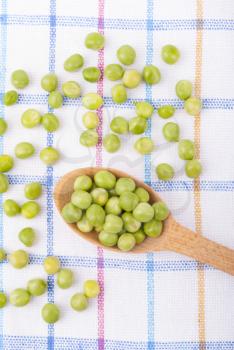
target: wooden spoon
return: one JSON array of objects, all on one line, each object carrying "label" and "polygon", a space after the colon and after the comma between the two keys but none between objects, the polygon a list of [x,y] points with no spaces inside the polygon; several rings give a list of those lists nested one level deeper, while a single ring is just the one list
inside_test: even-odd
[{"label": "wooden spoon", "polygon": [[[165,221],[162,235],[157,238],[153,238],[147,237],[144,242],[137,246],[131,251],[128,253],[145,253],[155,251],[167,250],[182,254],[195,259],[198,261],[214,266],[214,267],[230,274],[234,275],[234,251],[210,240],[192,231],[176,222],[172,215],[169,215],[168,219]],[[146,189],[150,195],[150,203],[161,200],[157,193],[150,187],[143,182],[117,169],[107,168],[88,167],[75,170],[64,175],[56,185],[54,193],[54,198],[57,209],[60,213],[64,205],[69,202],[73,191],[73,185],[77,176],[86,174],[92,177],[100,170],[108,170],[114,174],[117,178],[122,177],[129,177],[133,179],[137,185]],[[97,232],[84,233],[80,232],[75,224],[68,224],[73,231],[83,238],[92,243],[105,249],[117,252],[121,251],[115,247],[103,247],[98,240],[98,236]]]}]

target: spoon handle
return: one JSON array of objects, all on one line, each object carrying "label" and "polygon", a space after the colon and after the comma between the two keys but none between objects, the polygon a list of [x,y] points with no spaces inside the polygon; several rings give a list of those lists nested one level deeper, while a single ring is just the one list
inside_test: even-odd
[{"label": "spoon handle", "polygon": [[192,231],[176,222],[173,222],[170,226],[168,231],[166,239],[164,243],[167,250],[170,250],[193,258],[200,262],[210,265],[229,274],[234,275],[234,250],[228,248],[206,238]]}]

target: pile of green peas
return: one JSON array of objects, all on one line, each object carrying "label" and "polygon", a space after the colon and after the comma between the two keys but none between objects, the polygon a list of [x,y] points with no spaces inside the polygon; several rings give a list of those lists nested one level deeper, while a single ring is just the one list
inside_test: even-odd
[{"label": "pile of green peas", "polygon": [[150,197],[148,191],[141,187],[137,187],[135,181],[130,178],[118,178],[112,173],[105,170],[101,170],[96,173],[93,178],[86,175],[81,175],[77,177],[74,183],[74,190],[70,202],[65,205],[62,210],[62,215],[65,221],[70,224],[76,224],[79,230],[86,233],[96,231],[98,235],[99,242],[104,246],[111,247],[117,246],[119,250],[126,252],[132,250],[136,244],[142,243],[146,237],[157,237],[162,233],[163,227],[163,221],[168,217],[169,211],[165,203],[159,201],[150,205]]}]

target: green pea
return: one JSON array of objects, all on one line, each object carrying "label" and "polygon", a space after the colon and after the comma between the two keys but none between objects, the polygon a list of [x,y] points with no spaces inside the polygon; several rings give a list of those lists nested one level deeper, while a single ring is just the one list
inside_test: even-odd
[{"label": "green pea", "polygon": [[60,108],[63,104],[63,98],[62,94],[58,91],[53,91],[51,92],[50,93],[48,99],[48,103],[51,108],[55,109]]},{"label": "green pea", "polygon": [[98,133],[94,130],[87,130],[83,132],[82,132],[80,136],[80,142],[83,146],[88,147],[93,147],[97,145],[99,138]]},{"label": "green pea", "polygon": [[161,52],[161,56],[164,62],[171,65],[171,64],[175,64],[179,59],[180,57],[180,53],[178,49],[173,45],[165,45],[164,47],[163,45]]},{"label": "green pea", "polygon": [[189,160],[186,162],[185,169],[186,175],[191,178],[198,178],[202,171],[202,167],[200,161],[195,159],[191,160]]},{"label": "green pea", "polygon": [[85,42],[85,46],[89,49],[96,50],[100,50],[104,47],[105,41],[104,37],[101,33],[95,32],[90,32],[86,37]]},{"label": "green pea", "polygon": [[114,153],[114,152],[118,151],[121,145],[121,142],[118,136],[114,134],[107,134],[103,139],[103,145],[106,151],[110,153]]},{"label": "green pea", "polygon": [[118,234],[114,233],[104,232],[106,231],[101,231],[98,236],[98,238],[100,242],[102,245],[107,247],[111,247],[116,245],[118,240]]},{"label": "green pea", "polygon": [[54,256],[49,256],[44,259],[43,266],[46,273],[49,274],[53,275],[57,273],[60,269],[60,262],[58,258]]},{"label": "green pea", "polygon": [[180,133],[180,129],[178,124],[173,122],[169,122],[165,124],[163,128],[163,134],[166,140],[170,142],[177,142],[179,139]]},{"label": "green pea", "polygon": [[62,89],[64,96],[74,99],[79,97],[81,94],[81,88],[79,84],[77,82],[73,81],[68,81],[62,84]]},{"label": "green pea", "polygon": [[27,228],[22,229],[19,233],[18,237],[19,239],[25,246],[30,247],[34,244],[36,236],[36,234],[34,230],[30,227],[25,227]]},{"label": "green pea", "polygon": [[140,85],[141,79],[141,75],[137,70],[133,69],[129,70],[126,70],[124,73],[122,80],[125,87],[130,88],[135,88]]},{"label": "green pea", "polygon": [[74,183],[74,190],[80,190],[78,189],[82,190],[87,191],[91,189],[92,187],[92,180],[89,176],[85,175],[81,175],[77,177]]},{"label": "green pea", "polygon": [[40,152],[40,157],[41,161],[42,161],[48,166],[50,166],[56,163],[59,159],[59,152],[54,148],[50,146],[45,148]]},{"label": "green pea", "polygon": [[116,182],[116,178],[111,172],[104,170],[99,170],[94,176],[94,180],[97,187],[106,188],[104,189],[110,190],[115,187]]},{"label": "green pea", "polygon": [[29,83],[29,79],[28,75],[25,71],[20,69],[13,72],[11,76],[11,82],[14,87],[18,89],[22,89],[26,87]]},{"label": "green pea", "polygon": [[147,236],[152,237],[157,237],[161,234],[163,225],[161,221],[159,221],[152,219],[152,220],[144,224],[144,232]]},{"label": "green pea", "polygon": [[38,203],[34,201],[28,201],[23,204],[21,208],[21,213],[25,218],[30,219],[31,219],[35,217],[39,214],[40,210],[40,207]]},{"label": "green pea", "polygon": [[162,221],[166,219],[169,215],[169,210],[165,203],[161,201],[154,203],[152,207],[153,207],[155,214],[155,220],[160,221]]},{"label": "green pea", "polygon": [[118,240],[118,248],[122,251],[126,252],[132,250],[134,247],[136,243],[136,241],[134,235],[130,233],[125,233],[121,235]]},{"label": "green pea", "polygon": [[184,160],[192,160],[194,158],[195,152],[195,148],[194,144],[191,140],[185,139],[184,140],[180,140],[178,145],[178,149],[179,157]]},{"label": "green pea", "polygon": [[41,279],[37,278],[39,279],[32,279],[28,281],[27,288],[28,292],[33,296],[39,296],[43,295],[46,291],[47,287],[47,284],[45,280]]},{"label": "green pea", "polygon": [[50,303],[48,303],[44,305],[41,311],[41,314],[43,319],[46,323],[53,324],[57,322],[59,320],[60,314],[59,308],[54,304]]},{"label": "green pea", "polygon": [[5,120],[1,118],[0,121],[0,136],[4,135],[7,130],[8,126],[6,121]]},{"label": "green pea", "polygon": [[135,193],[138,197],[140,202],[148,202],[150,198],[148,191],[146,190],[142,187],[137,187],[135,191]]},{"label": "green pea", "polygon": [[129,130],[132,134],[136,134],[135,135],[144,133],[147,127],[147,122],[145,118],[139,117],[133,117],[135,118],[131,118],[129,122]]},{"label": "green pea", "polygon": [[174,176],[174,170],[171,165],[170,165],[166,163],[160,163],[156,168],[156,173],[159,179],[162,180],[166,181],[171,180]]},{"label": "green pea", "polygon": [[120,80],[123,76],[124,72],[124,70],[121,65],[117,64],[110,64],[105,67],[104,74],[106,78],[112,81]]},{"label": "green pea", "polygon": [[63,208],[61,213],[62,215],[62,216],[67,223],[75,223],[79,221],[81,219],[82,213],[81,209],[80,209],[73,204],[71,203],[67,203]]},{"label": "green pea", "polygon": [[52,113],[48,113],[44,114],[41,121],[43,126],[45,130],[49,132],[53,132],[57,130],[59,127],[59,121],[57,117]]},{"label": "green pea", "polygon": [[0,248],[0,262],[4,261],[6,258],[6,253],[4,249],[2,248]]},{"label": "green pea", "polygon": [[104,206],[108,200],[109,195],[108,194],[107,190],[102,188],[96,188],[91,191],[91,194],[93,202],[99,205]]},{"label": "green pea", "polygon": [[6,175],[1,173],[0,174],[0,193],[4,193],[7,192],[9,185],[8,179]]},{"label": "green pea", "polygon": [[72,194],[71,199],[71,203],[77,207],[81,209],[85,209],[89,208],[92,202],[92,198],[91,194],[85,191],[81,190],[77,190]]},{"label": "green pea", "polygon": [[167,119],[173,116],[175,112],[175,108],[173,106],[169,105],[165,105],[158,108],[158,113],[161,118],[166,119]]},{"label": "green pea", "polygon": [[135,141],[134,147],[136,150],[138,152],[143,155],[149,154],[153,151],[155,147],[153,141],[148,137],[143,137]]},{"label": "green pea", "polygon": [[20,213],[20,209],[21,210],[19,205],[14,200],[8,199],[4,201],[3,205],[3,209],[6,215],[10,217],[12,217]]},{"label": "green pea", "polygon": [[124,118],[120,116],[117,116],[111,121],[110,126],[111,130],[116,133],[121,134],[126,134],[128,131],[128,121]]},{"label": "green pea", "polygon": [[123,220],[118,216],[111,214],[107,214],[105,218],[105,222],[103,228],[105,232],[112,233],[117,233],[121,232],[121,231],[123,227]]},{"label": "green pea", "polygon": [[97,82],[99,80],[101,76],[101,72],[99,68],[95,67],[88,67],[84,69],[82,73],[84,79],[89,82],[92,83]]},{"label": "green pea", "polygon": [[28,109],[22,114],[21,121],[22,125],[27,128],[32,128],[40,124],[41,120],[41,115],[37,110],[33,109]]},{"label": "green pea", "polygon": [[139,201],[139,200],[136,194],[131,192],[125,192],[120,195],[119,204],[121,208],[127,212],[130,212],[134,210],[137,205]]},{"label": "green pea", "polygon": [[119,200],[119,198],[114,196],[110,198],[107,202],[105,208],[106,213],[108,214],[112,214],[117,215],[121,214],[122,210],[120,207]]},{"label": "green pea", "polygon": [[116,84],[118,85],[113,86],[111,90],[112,98],[113,102],[120,104],[126,102],[127,98],[127,92],[125,86],[121,84]]},{"label": "green pea", "polygon": [[82,101],[83,106],[88,109],[93,110],[99,109],[103,104],[103,100],[101,96],[99,94],[95,93],[87,93],[87,94],[83,96]]},{"label": "green pea", "polygon": [[125,192],[133,192],[135,190],[136,186],[135,181],[133,179],[129,178],[125,178],[123,177],[118,179],[115,186],[115,190],[117,195],[120,195]]},{"label": "green pea", "polygon": [[11,304],[17,307],[21,307],[26,305],[29,303],[30,299],[30,295],[28,291],[25,289],[19,288],[14,290],[10,293],[10,295],[9,300]]},{"label": "green pea", "polygon": [[86,112],[83,116],[82,120],[84,125],[87,129],[93,129],[97,128],[97,127],[99,123],[99,118],[97,114],[97,113],[90,111],[88,112]]},{"label": "green pea", "polygon": [[84,62],[83,56],[79,54],[73,54],[65,60],[64,65],[64,69],[69,72],[74,72],[78,70],[83,66]]},{"label": "green pea", "polygon": [[15,104],[16,102],[17,104],[18,98],[18,93],[14,90],[9,90],[11,91],[7,91],[3,96],[3,104],[6,106],[10,106]]},{"label": "green pea", "polygon": [[0,156],[0,172],[6,172],[10,171],[13,167],[14,163],[13,158],[9,155],[3,154],[1,155]]},{"label": "green pea", "polygon": [[6,295],[2,292],[0,292],[0,309],[4,307],[5,306],[7,302],[7,298]]},{"label": "green pea", "polygon": [[143,72],[143,78],[146,83],[150,85],[156,84],[160,82],[161,78],[161,74],[159,69],[156,66],[152,65],[148,65],[144,67]]},{"label": "green pea", "polygon": [[202,107],[202,103],[200,99],[195,97],[191,97],[187,99],[184,104],[184,108],[187,113],[192,116],[198,116],[200,114]]},{"label": "green pea", "polygon": [[81,219],[81,220],[78,221],[77,226],[80,231],[85,233],[89,233],[89,232],[93,231],[93,226],[87,219],[86,215],[84,214]]},{"label": "green pea", "polygon": [[84,284],[84,293],[87,298],[96,298],[100,293],[100,287],[97,281],[93,280],[86,280]]},{"label": "green pea", "polygon": [[82,311],[86,309],[87,309],[88,305],[88,301],[86,297],[83,293],[77,293],[73,295],[70,302],[71,307],[76,311]]},{"label": "green pea", "polygon": [[18,144],[17,144],[15,148],[15,156],[20,159],[25,159],[30,157],[35,153],[35,149],[33,145],[31,143],[27,142],[22,142]]},{"label": "green pea", "polygon": [[143,223],[148,222],[153,219],[154,215],[154,210],[150,204],[149,203],[141,202],[136,206],[136,207],[133,212],[133,215],[136,220]]},{"label": "green pea", "polygon": [[56,90],[58,85],[58,79],[55,73],[49,73],[42,77],[41,81],[41,85],[42,89],[43,89],[48,92],[52,92]]},{"label": "green pea", "polygon": [[124,228],[126,232],[134,233],[135,232],[139,230],[141,226],[141,222],[135,219],[131,213],[126,212],[122,215],[122,219],[124,224]]},{"label": "green pea", "polygon": [[190,96],[191,98],[192,92],[192,83],[190,81],[186,80],[181,80],[179,81],[178,81],[175,88],[177,97],[181,99],[182,100],[187,100]]},{"label": "green pea", "polygon": [[96,204],[91,204],[91,206],[87,209],[86,214],[87,220],[94,226],[98,226],[103,224],[105,220],[105,212],[104,210],[100,205]]},{"label": "green pea", "polygon": [[134,49],[129,45],[122,45],[117,51],[117,57],[120,62],[125,65],[130,65],[134,63],[136,57],[136,53]]},{"label": "green pea", "polygon": [[146,118],[147,119],[151,117],[154,111],[154,107],[149,103],[145,101],[141,101],[143,102],[137,102],[135,105],[135,110],[138,117]]},{"label": "green pea", "polygon": [[28,253],[23,250],[16,250],[10,254],[8,259],[10,264],[15,268],[18,269],[24,268],[27,264],[28,266],[29,258]]},{"label": "green pea", "polygon": [[141,229],[136,232],[132,234],[134,235],[136,242],[136,244],[140,244],[145,240],[146,236],[143,231],[142,229]]},{"label": "green pea", "polygon": [[65,289],[70,288],[72,286],[74,279],[73,273],[70,269],[64,268],[58,272],[57,279],[57,284],[60,288]]}]

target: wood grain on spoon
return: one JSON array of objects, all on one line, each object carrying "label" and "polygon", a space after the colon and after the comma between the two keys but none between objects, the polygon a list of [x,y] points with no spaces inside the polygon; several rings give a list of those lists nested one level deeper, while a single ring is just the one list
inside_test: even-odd
[{"label": "wood grain on spoon", "polygon": [[[234,250],[232,250],[219,244],[205,238],[176,222],[172,215],[169,215],[168,219],[165,221],[162,235],[157,238],[153,238],[147,237],[144,242],[137,246],[131,251],[128,253],[143,253],[155,251],[168,250],[191,257],[203,263],[209,264],[216,268],[228,273],[234,275]],[[117,178],[122,177],[131,177],[136,183],[136,185],[144,188],[150,193],[150,202],[152,203],[161,200],[158,194],[150,187],[143,182],[119,170],[110,168],[105,168],[89,167],[87,168],[81,168],[65,174],[56,185],[54,193],[54,198],[57,209],[60,213],[65,204],[70,201],[73,191],[73,185],[76,178],[81,175],[88,175],[92,177],[100,170],[107,170],[114,174]],[[98,240],[98,236],[97,232],[84,233],[80,232],[75,224],[67,224],[72,230],[83,238],[94,244],[115,252],[121,252],[117,247],[104,247]]]}]

